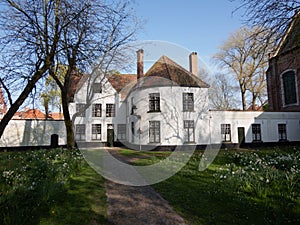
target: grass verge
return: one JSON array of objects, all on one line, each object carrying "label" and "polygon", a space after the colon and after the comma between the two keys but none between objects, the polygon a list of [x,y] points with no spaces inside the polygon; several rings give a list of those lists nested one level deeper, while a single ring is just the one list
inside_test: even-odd
[{"label": "grass verge", "polygon": [[[283,149],[274,148],[240,152],[234,151],[221,151],[209,168],[202,172],[198,170],[199,163],[202,156],[203,152],[196,152],[185,167],[174,176],[160,183],[153,185],[154,189],[162,195],[173,206],[175,210],[187,220],[189,224],[281,224],[300,224],[300,150],[297,146]],[[137,165],[147,165],[161,160],[161,156],[156,157],[152,152],[148,158],[144,158],[136,162]]]},{"label": "grass verge", "polygon": [[19,152],[0,153],[0,224],[86,224],[108,224],[106,212],[106,198],[103,178],[91,169],[81,156],[79,152],[70,151],[59,149],[48,150]]}]

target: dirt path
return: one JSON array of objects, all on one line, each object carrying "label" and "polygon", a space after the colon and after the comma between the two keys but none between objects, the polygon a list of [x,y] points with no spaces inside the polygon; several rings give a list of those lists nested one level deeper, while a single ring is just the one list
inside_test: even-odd
[{"label": "dirt path", "polygon": [[[162,198],[151,186],[137,187],[128,186],[115,183],[107,180],[105,184],[106,192],[108,203],[108,212],[109,220],[112,224],[119,225],[173,225],[186,224],[183,218],[178,215],[172,208],[167,201]],[[115,150],[111,153],[119,159],[125,162],[129,162],[133,160],[121,155]]]}]

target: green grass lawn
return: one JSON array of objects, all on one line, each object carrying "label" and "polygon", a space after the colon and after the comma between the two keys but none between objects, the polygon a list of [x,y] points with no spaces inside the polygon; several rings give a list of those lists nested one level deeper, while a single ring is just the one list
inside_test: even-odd
[{"label": "green grass lawn", "polygon": [[[239,152],[235,151],[221,151],[209,168],[202,172],[198,170],[200,160],[204,152],[196,151],[189,162],[182,170],[172,177],[153,186],[174,208],[181,215],[191,224],[300,224],[300,147],[291,147],[289,148],[273,148]],[[11,153],[7,152],[0,153],[0,224],[97,224],[108,224],[106,212],[106,198],[103,178],[87,165],[78,151],[67,151],[60,149],[49,150],[18,152]],[[171,152],[143,152],[127,150],[121,150],[120,153],[128,157],[135,157],[137,165],[152,164],[167,157]]]},{"label": "green grass lawn", "polygon": [[0,224],[48,224],[81,224],[108,224],[106,212],[106,200],[104,184],[104,180],[101,176],[94,172],[83,159],[78,151],[68,151],[59,149],[49,150],[0,153]]},{"label": "green grass lawn", "polygon": [[[160,193],[174,208],[175,210],[187,220],[189,224],[288,224],[300,224],[300,148],[291,147],[284,149],[263,149],[252,151],[239,152],[233,151],[221,151],[209,168],[202,172],[198,171],[198,166],[203,152],[196,152],[187,165],[179,172],[174,176],[160,183],[153,185],[156,191]],[[152,152],[147,160],[144,158],[137,162],[138,165],[144,165],[160,160],[161,156],[155,157]],[[128,157],[129,153],[127,150],[126,154]],[[132,155],[137,154],[132,151]]]}]

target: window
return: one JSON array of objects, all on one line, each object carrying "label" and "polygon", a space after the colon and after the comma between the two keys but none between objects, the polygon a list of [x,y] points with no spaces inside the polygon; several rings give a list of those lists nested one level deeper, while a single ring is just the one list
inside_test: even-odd
[{"label": "window", "polygon": [[184,141],[189,142],[195,142],[194,127],[194,121],[190,120],[185,120],[184,123],[184,127],[186,138],[186,140]]},{"label": "window", "polygon": [[101,140],[101,124],[92,124],[92,140]]},{"label": "window", "polygon": [[118,124],[117,127],[117,136],[118,140],[126,140],[126,124]]},{"label": "window", "polygon": [[193,93],[183,93],[183,111],[194,111],[194,98]]},{"label": "window", "polygon": [[293,71],[288,71],[282,75],[282,81],[283,93],[284,105],[296,104],[297,102],[297,97],[296,84],[296,80],[295,72]]},{"label": "window", "polygon": [[231,140],[231,129],[230,124],[221,124],[221,131],[222,141],[225,142],[230,142]]},{"label": "window", "polygon": [[115,104],[106,104],[106,117],[115,117]]},{"label": "window", "polygon": [[93,89],[93,93],[102,93],[102,87],[101,83],[93,83],[92,87]]},{"label": "window", "polygon": [[79,104],[81,103],[77,104],[76,105],[76,113],[78,113],[78,116],[83,117],[85,117],[86,105],[84,104]]},{"label": "window", "polygon": [[252,124],[252,140],[255,141],[261,141],[261,125],[259,124]]},{"label": "window", "polygon": [[149,94],[149,112],[160,112],[160,94],[158,93],[153,93]]},{"label": "window", "polygon": [[102,115],[102,105],[100,104],[93,104],[92,107],[92,117],[101,117]]},{"label": "window", "polygon": [[279,141],[286,141],[287,139],[287,137],[286,124],[278,124],[278,131],[279,137]]},{"label": "window", "polygon": [[85,124],[78,124],[76,125],[75,138],[77,140],[85,140],[86,127]]},{"label": "window", "polygon": [[149,143],[160,143],[160,121],[149,121]]}]

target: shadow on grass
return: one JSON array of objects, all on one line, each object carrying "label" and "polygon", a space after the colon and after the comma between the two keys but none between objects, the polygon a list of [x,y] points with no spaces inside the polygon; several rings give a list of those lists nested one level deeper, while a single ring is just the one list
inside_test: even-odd
[{"label": "shadow on grass", "polygon": [[71,178],[68,188],[64,193],[61,193],[58,204],[54,204],[50,211],[50,215],[42,219],[40,224],[68,224],[72,225],[79,224],[77,225],[90,224],[108,224],[108,221],[106,213],[106,200],[104,182],[103,178],[99,175],[91,168],[86,164],[85,164],[79,174]]},{"label": "shadow on grass", "polygon": [[4,195],[0,189],[0,213],[2,217],[0,220],[0,224],[9,225],[15,224],[22,225],[33,225],[37,224],[48,225],[61,224],[65,225],[70,224],[74,225],[95,224],[108,224],[106,212],[106,200],[104,182],[103,178],[95,172],[85,163],[75,176],[71,177],[69,183],[65,184],[53,183],[47,181],[41,182],[41,185],[32,190],[24,188],[9,192]]}]

